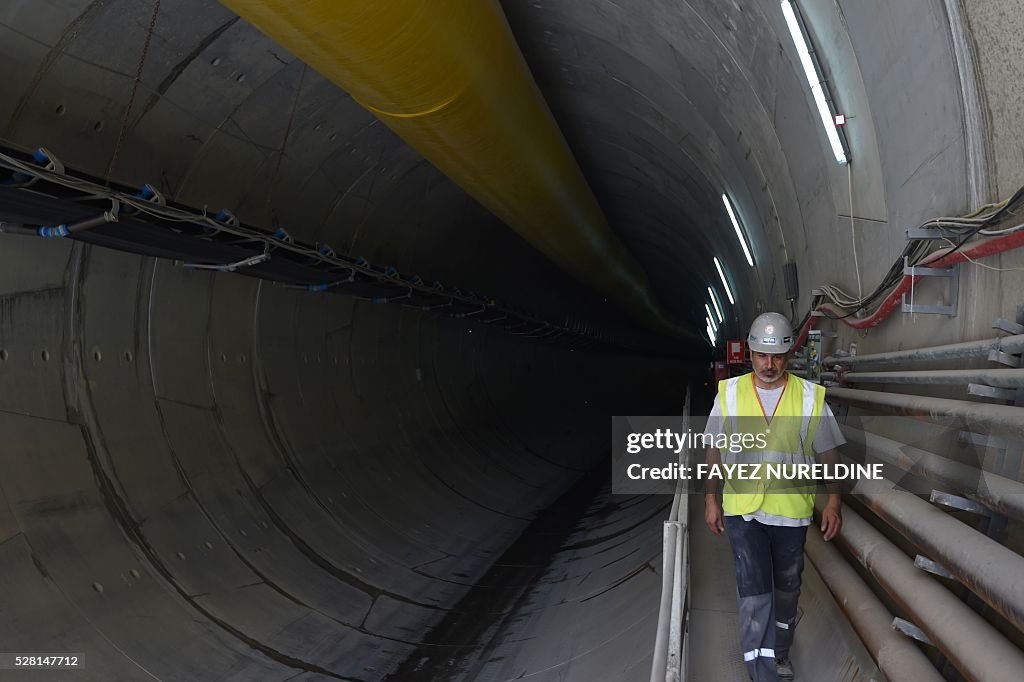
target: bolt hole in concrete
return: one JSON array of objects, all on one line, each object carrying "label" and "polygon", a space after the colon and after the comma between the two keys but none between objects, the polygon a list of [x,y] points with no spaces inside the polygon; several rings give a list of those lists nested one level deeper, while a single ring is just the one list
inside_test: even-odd
[{"label": "bolt hole in concrete", "polygon": [[211,59],[210,64],[215,67],[220,65],[221,61],[221,58],[217,57],[213,57],[215,58]]},{"label": "bolt hole in concrete", "polygon": [[103,130],[104,125],[103,121],[97,121],[94,125],[93,127],[95,132],[99,132]]},{"label": "bolt hole in concrete", "polygon": [[55,112],[57,116],[63,116],[66,112],[66,108],[63,103],[59,103],[56,107]]},{"label": "bolt hole in concrete", "polygon": [[5,349],[0,349],[0,361],[5,361],[8,359],[9,355],[7,350]]},{"label": "bolt hole in concrete", "polygon": [[100,350],[95,350],[93,354],[94,359],[98,362],[102,360],[102,354]]},{"label": "bolt hole in concrete", "polygon": [[103,593],[104,589],[103,585],[97,582],[95,582],[92,586],[95,591],[99,593]]},{"label": "bolt hole in concrete", "polygon": [[226,354],[222,353],[219,356],[220,359],[222,363],[226,363],[227,362],[227,358]]},{"label": "bolt hole in concrete", "polygon": [[245,74],[239,74],[236,79],[236,82],[240,83],[244,82],[246,78]]},{"label": "bolt hole in concrete", "polygon": [[40,355],[41,359],[45,362],[49,360],[50,359],[50,355],[48,351],[47,350],[43,350]]},{"label": "bolt hole in concrete", "polygon": [[131,351],[125,351],[124,355],[124,359],[128,362],[132,362],[133,358],[133,355]]},{"label": "bolt hole in concrete", "polygon": [[177,558],[180,560],[185,560],[185,554],[179,551],[179,552],[176,553]]}]

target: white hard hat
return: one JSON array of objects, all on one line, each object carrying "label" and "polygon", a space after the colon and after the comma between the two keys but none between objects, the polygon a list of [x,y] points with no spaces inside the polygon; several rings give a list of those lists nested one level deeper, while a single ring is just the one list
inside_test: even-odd
[{"label": "white hard hat", "polygon": [[795,340],[790,322],[784,315],[773,312],[769,312],[756,317],[751,326],[747,341],[751,350],[763,353],[780,354],[788,352],[793,345]]}]

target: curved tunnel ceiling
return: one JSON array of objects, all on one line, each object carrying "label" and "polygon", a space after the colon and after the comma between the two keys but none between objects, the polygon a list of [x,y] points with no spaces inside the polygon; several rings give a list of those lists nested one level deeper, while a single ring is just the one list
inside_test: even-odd
[{"label": "curved tunnel ceiling", "polygon": [[[779,78],[800,85],[764,14],[756,8],[738,12],[720,36],[702,18],[701,7],[653,7],[650,16],[603,3],[548,3],[541,11],[526,3],[511,3],[505,8],[524,55],[618,235],[638,258],[680,317],[698,328],[703,309],[686,295],[693,286],[717,281],[709,256],[717,251],[747,299],[765,299],[784,253],[774,253],[768,244],[782,242],[779,215],[798,230],[800,203],[768,109]],[[449,234],[473,240],[468,221],[494,222],[477,207],[422,215],[424,206],[392,205],[387,196],[417,197],[426,204],[436,192],[452,192],[420,158],[349,97],[217,4],[202,2],[163,10],[143,70],[138,105],[133,109],[115,171],[122,178],[158,180],[160,188],[185,204],[226,206],[253,224],[288,224],[293,234],[396,263],[403,270],[427,271],[416,261],[401,264],[386,244],[405,243],[410,223],[437,245]],[[57,146],[66,164],[104,176],[118,139],[124,86],[137,66],[152,8],[146,3],[85,3],[80,15],[73,4],[18,15],[16,40],[66,41],[48,58],[19,69],[18,98],[9,104],[6,138],[23,141],[52,137],[54,126],[72,139]],[[733,194],[758,261],[756,272],[743,268],[742,255],[717,197],[725,190]],[[89,30],[125,36],[117,51],[89,45]],[[86,96],[49,86],[66,77],[98,84]],[[453,254],[428,260],[439,278],[456,269]],[[251,169],[241,184],[225,178],[222,168],[240,165]],[[736,35],[752,36],[757,53],[736,46]],[[496,226],[480,234],[480,244],[492,244]],[[468,284],[491,292],[488,279]],[[814,121],[805,105],[801,123]],[[819,152],[822,140],[807,140]]]},{"label": "curved tunnel ceiling", "polygon": [[[688,361],[573,351],[518,341],[464,322],[341,297],[323,297],[231,275],[187,272],[173,263],[86,247],[4,235],[0,257],[0,431],[15,444],[3,454],[0,564],[10,578],[3,634],[10,648],[80,649],[95,664],[82,679],[422,679],[456,661],[468,679],[551,679],[564,671],[592,680],[614,667],[624,679],[647,679],[657,611],[663,499],[611,497],[600,475],[606,465],[608,415],[676,414],[687,383],[701,384],[705,349],[691,347]],[[855,163],[843,169],[831,157],[776,2],[557,0],[505,0],[502,5],[523,55],[609,223],[675,316],[701,332],[707,286],[722,292],[712,257],[723,261],[736,297],[719,336],[737,337],[760,309],[788,310],[781,266],[792,259],[800,266],[802,307],[819,281],[877,282],[903,245],[902,229],[932,215],[963,210],[969,202],[968,153],[947,19],[939,3],[805,3],[842,106],[857,116],[848,133]],[[216,1],[11,0],[0,5],[0,58],[7,67],[0,98],[0,135],[7,147],[49,149],[71,169],[135,186],[149,182],[182,205],[234,211],[242,220],[416,274],[488,293],[552,320],[577,319],[620,329],[635,324],[601,296],[574,281],[474,201],[346,94]],[[748,267],[720,201],[732,197],[757,265]],[[538,632],[560,633],[561,649],[523,645]],[[556,499],[582,521],[568,524],[543,514]],[[456,617],[475,608],[491,618],[466,631]],[[519,563],[533,567],[529,584],[502,569]],[[844,246],[852,239],[863,249],[857,273]],[[505,602],[490,604],[486,585],[499,585]]]}]

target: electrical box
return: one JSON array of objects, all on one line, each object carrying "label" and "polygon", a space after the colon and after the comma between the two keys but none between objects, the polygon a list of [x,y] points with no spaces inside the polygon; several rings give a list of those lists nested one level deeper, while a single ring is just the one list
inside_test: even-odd
[{"label": "electrical box", "polygon": [[728,340],[726,347],[727,351],[726,362],[731,365],[741,365],[745,363],[746,355],[746,342],[742,340]]}]

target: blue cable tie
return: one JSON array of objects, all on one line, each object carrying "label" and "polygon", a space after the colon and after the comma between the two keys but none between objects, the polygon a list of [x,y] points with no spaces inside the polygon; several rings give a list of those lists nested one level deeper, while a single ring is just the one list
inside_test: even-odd
[{"label": "blue cable tie", "polygon": [[278,228],[273,234],[272,236],[277,239],[281,240],[285,240],[289,239],[288,233],[282,228]]},{"label": "blue cable tie", "polygon": [[319,292],[326,291],[330,285],[327,283],[319,283],[317,284],[312,284],[308,285],[309,290],[313,292]]},{"label": "blue cable tie", "polygon": [[51,160],[42,148],[37,148],[33,153],[33,158],[38,164],[42,164],[47,163]]},{"label": "blue cable tie", "polygon": [[373,303],[378,304],[385,304],[389,302],[389,301],[388,297],[374,297],[372,300]]},{"label": "blue cable tie", "polygon": [[46,238],[55,238],[66,237],[69,233],[68,228],[66,224],[62,224],[54,227],[39,227],[38,232],[39,236]]},{"label": "blue cable tie", "polygon": [[153,198],[156,194],[155,189],[149,184],[147,184],[134,195],[138,198],[145,200],[149,200]]}]

